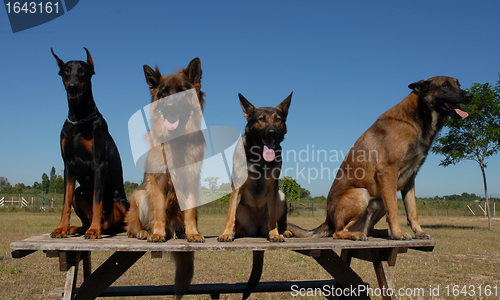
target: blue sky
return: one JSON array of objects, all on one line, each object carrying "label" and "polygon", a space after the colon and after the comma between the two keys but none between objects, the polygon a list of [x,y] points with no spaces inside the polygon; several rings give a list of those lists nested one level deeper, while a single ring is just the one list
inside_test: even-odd
[{"label": "blue sky", "polygon": [[[385,111],[399,102],[409,94],[408,84],[437,75],[457,77],[465,89],[475,83],[496,83],[500,69],[500,24],[498,20],[500,1],[232,1],[95,1],[80,1],[74,9],[55,20],[22,32],[12,33],[5,9],[0,9],[0,77],[1,87],[0,176],[7,177],[12,184],[20,182],[30,185],[53,167],[62,175],[63,165],[59,145],[59,135],[68,110],[65,94],[55,61],[50,52],[51,46],[62,60],[86,60],[84,47],[88,48],[94,60],[96,73],[93,78],[93,92],[97,105],[107,122],[121,155],[125,180],[140,182],[143,174],[134,167],[128,133],[128,119],[150,101],[142,65],[158,66],[165,75],[186,66],[195,57],[200,57],[203,71],[202,89],[206,94],[205,119],[208,126],[231,126],[243,131],[245,122],[237,97],[240,92],[256,106],[276,106],[290,94],[294,92],[287,122],[288,132],[282,146],[286,150],[299,151],[325,150],[346,153],[361,134]],[[466,192],[483,194],[481,171],[474,162],[465,162],[445,168],[438,166],[441,157],[431,154],[417,176],[416,189],[418,196],[434,196]],[[342,163],[340,156],[338,162],[285,161],[284,168],[292,168],[291,175],[314,195],[327,195],[334,176],[307,180],[307,169],[336,168]],[[487,172],[490,194],[500,194],[500,155],[490,158]],[[304,177],[296,173],[304,170]]]}]

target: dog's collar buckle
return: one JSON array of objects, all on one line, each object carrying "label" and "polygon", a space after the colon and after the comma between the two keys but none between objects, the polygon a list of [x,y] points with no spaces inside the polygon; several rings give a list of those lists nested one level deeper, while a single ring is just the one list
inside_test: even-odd
[{"label": "dog's collar buckle", "polygon": [[93,112],[86,117],[86,118],[76,121],[71,121],[69,118],[69,113],[67,117],[67,122],[68,122],[73,125],[80,125],[95,118],[97,118],[97,109],[95,105],[93,111]]}]

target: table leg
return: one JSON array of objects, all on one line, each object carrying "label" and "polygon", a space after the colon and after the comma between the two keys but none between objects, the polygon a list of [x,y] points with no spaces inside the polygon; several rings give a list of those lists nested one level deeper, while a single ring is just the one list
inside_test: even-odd
[{"label": "table leg", "polygon": [[77,279],[79,261],[80,261],[81,252],[60,252],[59,255],[60,265],[60,269],[63,269],[63,271],[67,271],[66,279],[63,294],[63,300],[71,300],[73,297],[76,285]]},{"label": "table leg", "polygon": [[94,299],[97,297],[136,262],[139,259],[147,252],[116,252],[111,256],[83,282],[74,299],[76,300],[83,299]]},{"label": "table leg", "polygon": [[[353,293],[353,296],[348,299],[370,299],[366,293],[362,295],[359,292],[359,288],[366,285],[361,278],[355,271],[351,269],[349,265],[332,250],[321,250],[320,255],[316,255],[312,257],[335,279],[339,286],[334,288],[351,289],[348,291]],[[310,254],[310,250],[297,250],[296,252],[306,255]]]}]

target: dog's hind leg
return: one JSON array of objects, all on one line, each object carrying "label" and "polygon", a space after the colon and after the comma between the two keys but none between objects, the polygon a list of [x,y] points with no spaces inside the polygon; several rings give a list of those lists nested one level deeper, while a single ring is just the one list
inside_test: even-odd
[{"label": "dog's hind leg", "polygon": [[278,201],[277,199],[278,204],[277,208],[278,224],[278,232],[284,236],[285,238],[292,237],[293,233],[287,228],[287,204],[284,192],[280,191],[279,189],[278,196]]},{"label": "dog's hind leg", "polygon": [[413,176],[401,191],[402,196],[405,207],[407,218],[408,224],[411,228],[414,233],[416,238],[421,239],[430,239],[430,236],[423,231],[418,221],[418,217],[416,204],[415,197],[415,188],[414,184],[415,176]]},{"label": "dog's hind leg", "polygon": [[127,230],[127,236],[130,238],[137,238],[143,240],[147,238],[148,234],[146,228],[149,226],[142,224],[146,223],[150,223],[149,216],[149,208],[147,202],[147,197],[145,189],[137,189],[133,191],[130,200],[130,207],[125,217],[125,221]]},{"label": "dog's hind leg", "polygon": [[337,195],[334,196],[337,202],[333,212],[333,222],[335,225],[335,231],[333,234],[333,239],[367,240],[367,218],[369,215],[367,211],[370,201],[370,196],[367,190],[363,188],[351,188],[343,191]]},{"label": "dog's hind leg", "polygon": [[389,233],[387,229],[373,229],[374,226],[386,213],[385,205],[381,199],[371,199],[366,211],[367,215],[365,225],[364,232],[367,232],[369,236],[378,237],[388,237]]},{"label": "dog's hind leg", "polygon": [[89,203],[89,199],[86,199],[80,187],[79,187],[74,191],[73,201],[72,205],[73,205],[75,212],[80,219],[82,223],[82,227],[70,226],[69,230],[69,234],[75,234],[75,233],[83,235],[87,231],[91,224],[92,210],[91,206]]}]

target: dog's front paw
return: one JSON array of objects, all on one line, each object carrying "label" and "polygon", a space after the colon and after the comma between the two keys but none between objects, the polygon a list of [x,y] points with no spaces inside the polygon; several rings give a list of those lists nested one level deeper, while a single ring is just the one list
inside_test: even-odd
[{"label": "dog's front paw", "polygon": [[289,238],[294,236],[292,232],[288,230],[285,230],[284,234],[283,232],[283,236],[286,238]]},{"label": "dog's front paw", "polygon": [[192,242],[203,243],[205,240],[203,236],[199,234],[189,234],[187,238],[188,243],[189,242]]},{"label": "dog's front paw", "polygon": [[102,238],[101,231],[97,229],[89,228],[85,233],[84,239],[100,239]]},{"label": "dog's front paw", "polygon": [[352,240],[357,241],[368,241],[368,238],[366,234],[362,232],[354,232],[351,237]]},{"label": "dog's front paw", "polygon": [[415,238],[418,239],[431,239],[430,235],[426,234],[424,231],[419,231],[421,232],[415,232]]},{"label": "dog's front paw", "polygon": [[52,231],[51,236],[53,238],[66,238],[68,235],[68,230],[63,229],[63,228],[58,227]]},{"label": "dog's front paw", "polygon": [[149,234],[151,235],[147,236],[147,241],[150,242],[165,242],[165,237],[164,235],[156,234]]},{"label": "dog's front paw", "polygon": [[234,238],[232,234],[223,234],[221,235],[217,238],[218,242],[231,242],[235,239]]},{"label": "dog's front paw", "polygon": [[148,237],[148,232],[146,230],[142,230],[138,232],[137,237],[140,240],[146,240]]},{"label": "dog's front paw", "polygon": [[285,242],[285,240],[283,236],[284,235],[269,235],[269,241],[274,242]]},{"label": "dog's front paw", "polygon": [[411,240],[412,238],[409,234],[401,232],[400,234],[392,234],[390,237],[394,240]]}]

